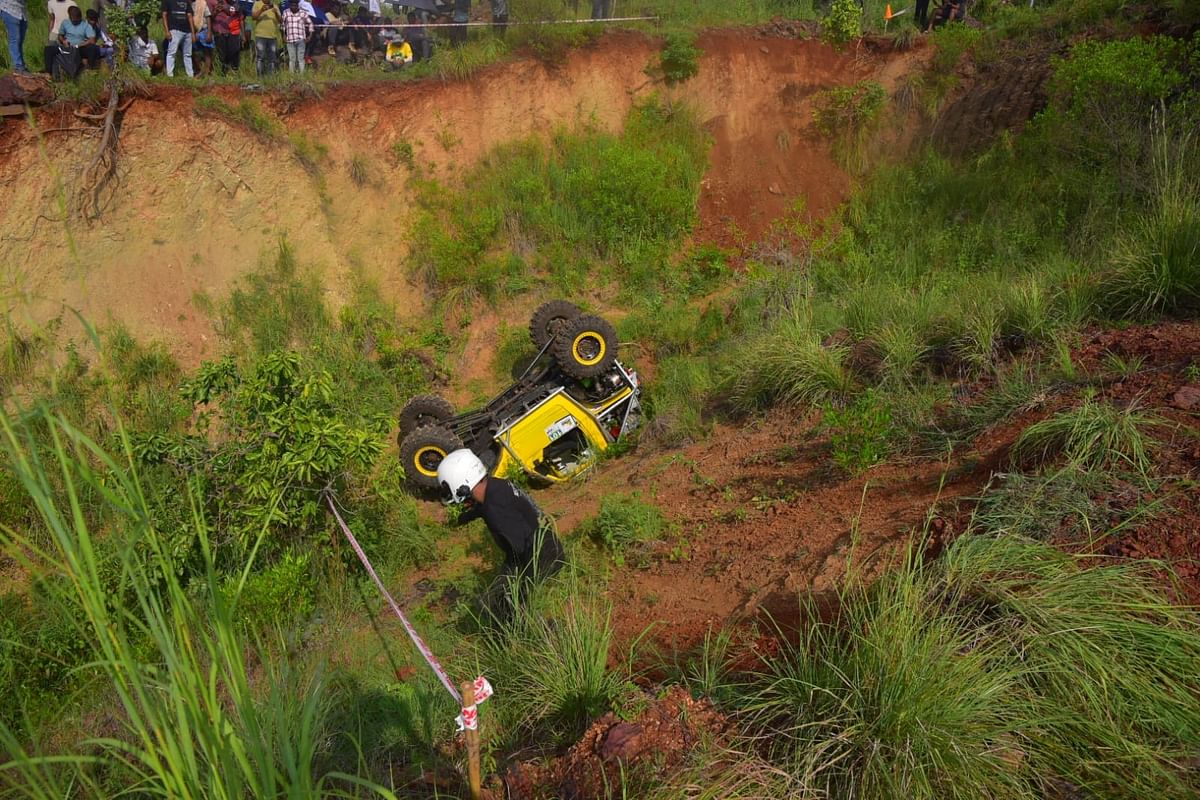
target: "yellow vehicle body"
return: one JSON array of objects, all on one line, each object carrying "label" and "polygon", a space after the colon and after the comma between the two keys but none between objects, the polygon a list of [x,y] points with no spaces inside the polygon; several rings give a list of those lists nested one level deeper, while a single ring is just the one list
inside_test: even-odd
[{"label": "yellow vehicle body", "polygon": [[[613,411],[635,392],[633,388],[627,386],[593,407],[582,403],[560,388],[512,424],[500,429],[494,439],[500,446],[500,455],[492,471],[495,476],[504,477],[520,470],[552,482],[561,482],[580,475],[594,464],[597,455],[608,448],[624,424]],[[560,462],[548,458],[548,449],[565,436],[583,436],[583,456],[572,462]]]}]

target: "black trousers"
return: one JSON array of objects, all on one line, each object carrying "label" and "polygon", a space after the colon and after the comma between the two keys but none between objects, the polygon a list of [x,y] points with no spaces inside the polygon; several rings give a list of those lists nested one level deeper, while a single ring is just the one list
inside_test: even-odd
[{"label": "black trousers", "polygon": [[241,39],[239,35],[218,32],[215,36],[215,48],[219,61],[222,75],[229,71],[238,72],[240,67]]},{"label": "black trousers", "polygon": [[928,26],[928,10],[930,0],[916,0],[914,16],[915,23],[920,30],[925,30]]},{"label": "black trousers", "polygon": [[482,600],[482,615],[485,622],[493,627],[503,626],[511,620],[515,611],[525,602],[532,587],[557,573],[565,565],[565,555],[561,544],[554,532],[552,524],[544,521],[538,532],[533,552],[516,559],[507,559],[485,593]]}]

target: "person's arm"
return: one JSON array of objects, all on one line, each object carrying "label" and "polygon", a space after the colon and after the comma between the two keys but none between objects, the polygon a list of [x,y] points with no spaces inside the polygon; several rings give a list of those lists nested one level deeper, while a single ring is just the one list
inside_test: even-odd
[{"label": "person's arm", "polygon": [[254,21],[258,21],[261,17],[262,12],[265,10],[265,4],[260,2],[255,4],[252,8],[252,12],[251,17]]},{"label": "person's arm", "polygon": [[481,505],[473,501],[469,501],[463,505],[462,509],[457,517],[456,525],[464,525],[474,520],[482,518],[482,509]]},{"label": "person's arm", "polygon": [[89,46],[95,44],[97,40],[97,35],[95,27],[89,24],[88,28],[91,32],[92,36],[86,39],[81,45],[81,47]]},{"label": "person's arm", "polygon": [[[189,9],[188,18],[189,25],[193,39],[198,32],[195,24],[194,7],[193,3],[193,7]],[[200,0],[198,1],[202,2],[205,0]]]}]

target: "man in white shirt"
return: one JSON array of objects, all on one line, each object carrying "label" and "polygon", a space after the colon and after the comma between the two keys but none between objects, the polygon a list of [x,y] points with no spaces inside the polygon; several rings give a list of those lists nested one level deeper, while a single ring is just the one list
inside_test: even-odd
[{"label": "man in white shirt", "polygon": [[129,60],[135,67],[148,72],[153,76],[162,71],[163,63],[157,45],[150,37],[147,27],[143,25],[139,27],[138,31],[129,44]]}]

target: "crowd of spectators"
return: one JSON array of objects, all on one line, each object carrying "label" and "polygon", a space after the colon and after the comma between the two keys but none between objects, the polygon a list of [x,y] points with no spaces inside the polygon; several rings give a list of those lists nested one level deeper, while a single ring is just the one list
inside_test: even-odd
[{"label": "crowd of spectators", "polygon": [[[189,77],[210,75],[215,68],[223,75],[240,71],[242,52],[251,50],[257,76],[273,74],[285,58],[288,70],[302,73],[318,55],[328,54],[343,61],[374,59],[397,68],[432,56],[433,41],[426,26],[436,17],[452,20],[448,38],[454,44],[465,40],[471,0],[436,0],[411,7],[397,6],[397,17],[382,12],[381,0],[358,0],[354,7],[344,0],[159,0],[163,39],[152,40],[149,17],[136,16],[126,0],[46,0],[49,24],[45,55],[46,71],[57,77],[73,78],[83,69],[112,68],[119,49],[106,22],[113,13],[125,22],[120,28],[133,34],[123,43],[130,63],[149,74],[173,76],[179,69]],[[0,0],[0,20],[6,28],[11,66],[17,71],[28,71],[22,54],[28,23],[26,0]],[[507,0],[490,0],[492,28],[502,36],[509,22]],[[612,17],[612,0],[591,0],[593,20]],[[85,10],[78,2],[90,3]]]},{"label": "crowd of spectators", "polygon": [[[117,48],[106,22],[115,15],[134,24],[126,52],[129,63],[149,74],[205,76],[218,69],[221,75],[240,72],[243,51],[252,54],[257,76],[271,75],[284,65],[292,72],[303,72],[318,56],[329,55],[343,62],[376,61],[396,68],[431,57],[433,42],[426,27],[434,13],[400,6],[396,17],[381,10],[380,0],[364,0],[356,7],[340,0],[161,0],[158,18],[164,32],[157,42],[150,33],[151,19],[135,15],[123,0],[46,0],[50,31],[45,50],[46,71],[57,77],[73,78],[83,69],[113,68]],[[13,69],[27,71],[22,53],[27,22],[25,0],[0,0],[0,16],[7,31]]]}]

